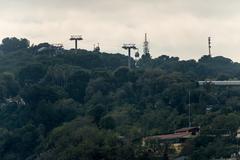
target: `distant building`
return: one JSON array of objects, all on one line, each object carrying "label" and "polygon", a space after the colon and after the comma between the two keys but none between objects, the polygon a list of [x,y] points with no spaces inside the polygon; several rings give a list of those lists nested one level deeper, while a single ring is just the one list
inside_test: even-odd
[{"label": "distant building", "polygon": [[200,131],[200,128],[198,127],[191,127],[189,128],[183,128],[175,131],[175,133],[171,134],[167,134],[161,135],[151,136],[143,138],[143,141],[147,141],[156,140],[166,140],[181,139],[185,139],[192,138],[198,135],[199,135]]},{"label": "distant building", "polygon": [[199,134],[200,132],[200,128],[198,127],[190,127],[186,128],[183,128],[175,131],[175,135],[177,133],[187,133],[191,136],[195,136]]},{"label": "distant building", "polygon": [[10,98],[5,99],[5,100],[7,104],[14,103],[20,106],[25,106],[26,104],[22,97],[18,96]]},{"label": "distant building", "polygon": [[61,44],[53,44],[51,45],[47,43],[43,43],[35,47],[36,50],[36,54],[40,54],[42,55],[42,54],[55,56],[61,54],[65,53],[64,52],[63,45]]},{"label": "distant building", "polygon": [[199,81],[198,84],[201,85],[209,85],[210,83],[210,85],[225,86],[239,86],[240,85],[240,81]]},{"label": "distant building", "polygon": [[197,137],[200,133],[200,128],[198,127],[191,127],[187,128],[184,128],[176,130],[174,133],[170,134],[166,134],[153,136],[145,137],[142,140],[142,146],[144,147],[155,148],[152,150],[156,150],[157,146],[162,146],[165,144],[171,144],[169,147],[170,150],[175,150],[173,151],[177,154],[180,154],[187,139],[189,139]]}]

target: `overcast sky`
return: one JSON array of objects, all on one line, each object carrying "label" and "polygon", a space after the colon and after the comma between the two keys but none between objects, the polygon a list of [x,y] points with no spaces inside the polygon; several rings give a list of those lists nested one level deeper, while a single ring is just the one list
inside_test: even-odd
[{"label": "overcast sky", "polygon": [[126,52],[120,48],[123,43],[135,43],[141,50],[145,32],[149,34],[150,50],[153,57],[157,57],[163,54],[180,57],[182,59],[197,59],[208,52],[207,45],[207,37],[211,35],[213,46],[212,51],[214,56],[221,55],[231,58],[235,61],[240,61],[240,0],[0,0],[0,39],[11,36],[28,38],[32,43],[37,44],[41,42],[58,43],[63,43],[65,48],[73,48],[73,43],[69,41],[70,34],[79,34],[83,35],[84,41],[80,42],[79,47],[92,50],[94,43],[99,43],[102,51],[114,53],[119,52],[123,53]]}]

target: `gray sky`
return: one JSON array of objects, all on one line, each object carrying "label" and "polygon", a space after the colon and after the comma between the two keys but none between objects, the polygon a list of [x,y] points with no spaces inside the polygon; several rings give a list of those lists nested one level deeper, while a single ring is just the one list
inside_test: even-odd
[{"label": "gray sky", "polygon": [[213,56],[222,55],[231,58],[235,61],[240,61],[240,0],[0,0],[0,39],[10,36],[25,37],[35,44],[42,42],[59,43],[63,43],[66,49],[73,47],[73,43],[68,40],[71,34],[83,34],[84,40],[79,44],[81,48],[92,50],[94,43],[100,43],[102,51],[115,53],[120,52],[126,52],[120,48],[123,43],[136,43],[141,50],[145,32],[149,33],[149,38],[152,56],[157,57],[163,54],[180,57],[182,59],[197,59],[207,52],[207,37],[212,35],[213,43]]}]

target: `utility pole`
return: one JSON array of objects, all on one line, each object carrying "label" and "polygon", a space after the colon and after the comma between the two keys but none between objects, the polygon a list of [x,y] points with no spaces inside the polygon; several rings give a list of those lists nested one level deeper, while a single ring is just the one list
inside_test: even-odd
[{"label": "utility pole", "polygon": [[209,56],[211,56],[211,47],[212,49],[211,42],[211,37],[208,37],[208,46],[209,52]]},{"label": "utility pole", "polygon": [[135,45],[136,44],[124,44],[122,47],[123,49],[128,50],[128,68],[131,69],[131,51],[132,49],[135,50],[137,49]]},{"label": "utility pole", "polygon": [[75,50],[77,54],[78,46],[78,41],[84,40],[83,39],[81,35],[72,35],[70,38],[70,40],[75,42]]},{"label": "utility pole", "polygon": [[189,113],[188,117],[189,125],[189,129],[191,126],[191,92],[189,89],[188,98],[188,102],[189,100],[188,105],[188,113],[189,111],[188,115]]}]

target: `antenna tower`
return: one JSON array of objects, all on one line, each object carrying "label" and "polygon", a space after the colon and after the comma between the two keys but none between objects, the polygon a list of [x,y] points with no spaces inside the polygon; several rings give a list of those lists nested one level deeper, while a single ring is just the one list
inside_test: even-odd
[{"label": "antenna tower", "polygon": [[143,46],[143,53],[146,55],[150,55],[149,47],[149,43],[147,37],[147,33],[145,33],[145,40]]},{"label": "antenna tower", "polygon": [[212,49],[211,42],[211,37],[208,37],[208,46],[209,52],[209,56],[211,56],[211,47]]},{"label": "antenna tower", "polygon": [[78,41],[84,40],[83,39],[81,35],[72,35],[70,38],[70,40],[75,42],[75,49],[77,53],[78,45]]},{"label": "antenna tower", "polygon": [[131,51],[132,49],[135,50],[137,49],[135,45],[136,44],[124,44],[122,47],[123,49],[128,50],[128,68],[131,69]]},{"label": "antenna tower", "polygon": [[98,52],[99,54],[100,50],[100,46],[98,42],[96,47],[95,43],[94,46],[93,52],[94,50],[94,52]]}]

